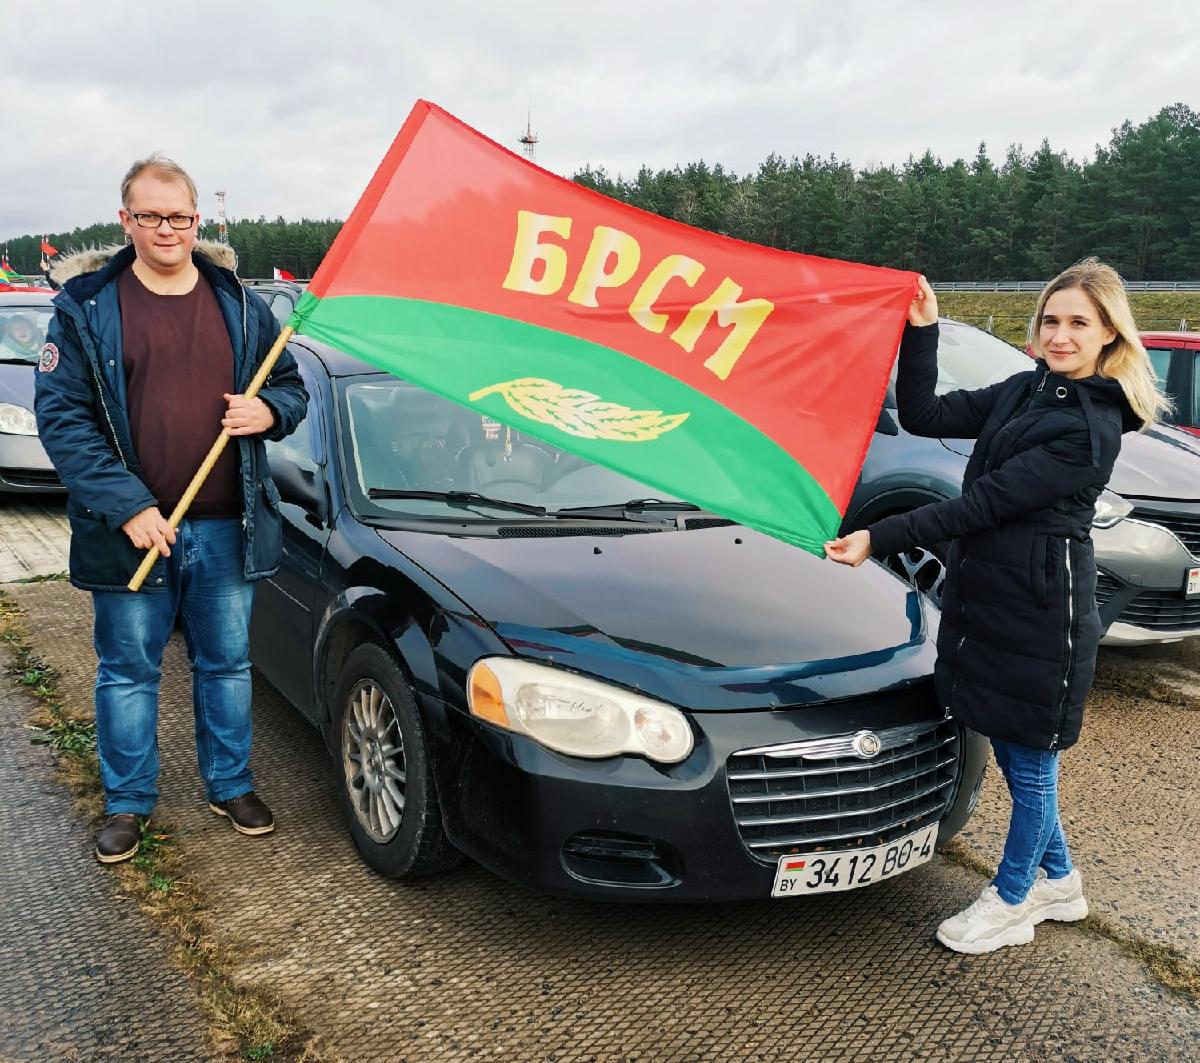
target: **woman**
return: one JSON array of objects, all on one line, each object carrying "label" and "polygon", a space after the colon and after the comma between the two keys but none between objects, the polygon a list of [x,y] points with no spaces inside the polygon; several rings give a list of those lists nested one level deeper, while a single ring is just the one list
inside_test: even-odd
[{"label": "woman", "polygon": [[939,925],[937,939],[958,952],[980,953],[1033,940],[1035,924],[1047,919],[1073,921],[1088,914],[1079,875],[1073,868],[1057,811],[1058,754],[1078,739],[1086,696],[1093,678],[1100,626],[1095,600],[1096,573],[1090,534],[1096,499],[1109,480],[1124,432],[1149,427],[1166,405],[1137,332],[1120,277],[1108,266],[1089,258],[1061,273],[1041,292],[1034,320],[1035,368],[983,389],[936,396],[938,330],[936,297],[924,277],[911,307],[900,350],[896,391],[900,423],[913,435],[977,439],[959,497],[889,517],[825,545],[828,558],[850,565],[927,544],[953,539],[944,580],[935,682],[941,705],[963,724],[988,736],[1014,802],[1009,831],[996,877],[971,906]]}]

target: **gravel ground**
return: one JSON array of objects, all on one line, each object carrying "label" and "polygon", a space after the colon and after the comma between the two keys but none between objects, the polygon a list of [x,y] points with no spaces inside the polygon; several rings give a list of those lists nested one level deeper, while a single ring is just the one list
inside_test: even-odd
[{"label": "gravel ground", "polygon": [[[547,898],[517,888],[472,865],[413,887],[382,880],[359,863],[339,817],[329,760],[315,733],[267,684],[256,680],[255,768],[259,789],[275,807],[280,829],[266,838],[243,838],[207,811],[195,765],[186,661],[177,641],[165,659],[160,735],[163,771],[159,819],[182,827],[189,866],[211,903],[219,936],[240,951],[235,979],[279,992],[321,1038],[327,1057],[349,1060],[768,1060],[789,1052],[826,1060],[1181,1060],[1193,1058],[1200,1033],[1200,1007],[1153,980],[1141,963],[1086,928],[1044,925],[1035,945],[972,959],[948,953],[930,939],[936,923],[974,897],[985,880],[946,858],[868,890],[797,901],[683,907],[609,906]],[[1083,741],[1068,756],[1063,776],[1067,828],[1095,906],[1154,940],[1197,954],[1196,712],[1185,705],[1162,705],[1127,691],[1153,656],[1143,654],[1094,695]],[[85,713],[91,700],[90,599],[59,582],[7,588],[26,611],[34,648],[64,672],[59,687],[74,712]],[[978,854],[995,857],[1007,813],[994,773],[965,839]],[[7,1004],[18,1009],[38,1005],[31,984],[14,988]],[[77,840],[67,862],[89,863]]]}]

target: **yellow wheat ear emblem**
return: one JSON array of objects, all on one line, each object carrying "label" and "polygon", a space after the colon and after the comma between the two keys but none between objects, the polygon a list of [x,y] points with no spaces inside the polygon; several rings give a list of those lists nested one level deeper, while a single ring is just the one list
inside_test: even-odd
[{"label": "yellow wheat ear emblem", "polygon": [[665,414],[660,411],[633,410],[621,405],[602,401],[594,394],[578,389],[565,388],[552,381],[538,378],[521,378],[497,384],[472,392],[468,399],[473,402],[493,393],[500,393],[514,411],[523,416],[555,427],[564,432],[578,437],[626,442],[638,442],[651,440],[675,428],[688,418],[689,414]]}]

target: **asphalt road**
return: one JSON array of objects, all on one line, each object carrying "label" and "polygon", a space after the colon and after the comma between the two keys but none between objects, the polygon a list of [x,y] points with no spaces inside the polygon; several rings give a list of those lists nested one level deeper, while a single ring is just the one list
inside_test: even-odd
[{"label": "asphalt road", "polygon": [[[1200,1008],[1193,999],[1162,987],[1141,962],[1087,927],[1042,925],[1034,945],[971,959],[948,952],[931,940],[936,923],[974,898],[986,879],[946,858],[869,889],[818,898],[690,907],[610,906],[548,898],[522,890],[471,864],[414,887],[377,878],[359,862],[340,820],[328,757],[314,732],[260,679],[255,685],[257,783],[278,814],[279,831],[262,839],[243,838],[207,811],[195,765],[186,659],[176,640],[165,658],[160,735],[163,770],[158,820],[181,828],[189,869],[212,903],[218,935],[238,950],[237,980],[279,993],[318,1035],[325,1059],[363,1060],[773,1060],[787,1055],[826,1060],[1182,1060],[1200,1058]],[[1082,742],[1067,755],[1063,771],[1064,819],[1094,910],[1123,924],[1147,942],[1173,946],[1200,963],[1199,801],[1195,781],[1200,720],[1196,702],[1163,703],[1138,692],[1165,676],[1180,690],[1200,678],[1200,647],[1105,652]],[[63,672],[60,689],[71,711],[87,712],[93,671],[89,599],[62,582],[4,587],[26,611],[33,647]],[[979,856],[995,861],[1005,824],[1006,802],[994,770],[964,839]],[[34,1005],[28,987],[79,977],[52,954],[39,957],[50,966],[3,1002],[12,1015]],[[87,875],[86,824],[74,820],[61,844]],[[35,847],[18,855],[31,875],[51,859]],[[13,779],[0,772],[0,807],[14,808]],[[6,893],[26,879],[15,873],[5,880]],[[6,716],[24,710],[0,697]],[[48,904],[44,893],[20,903]]]}]

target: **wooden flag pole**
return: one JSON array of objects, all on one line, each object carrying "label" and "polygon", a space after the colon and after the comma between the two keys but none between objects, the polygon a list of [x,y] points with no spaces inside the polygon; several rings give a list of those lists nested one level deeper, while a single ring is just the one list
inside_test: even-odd
[{"label": "wooden flag pole", "polygon": [[[227,429],[223,428],[168,519],[171,528],[176,529],[231,437]],[[244,396],[249,399],[255,397],[261,388],[294,331],[291,326],[285,326],[245,391]],[[135,592],[139,590],[160,555],[157,547],[151,546],[139,567],[127,585],[128,590]]]}]

